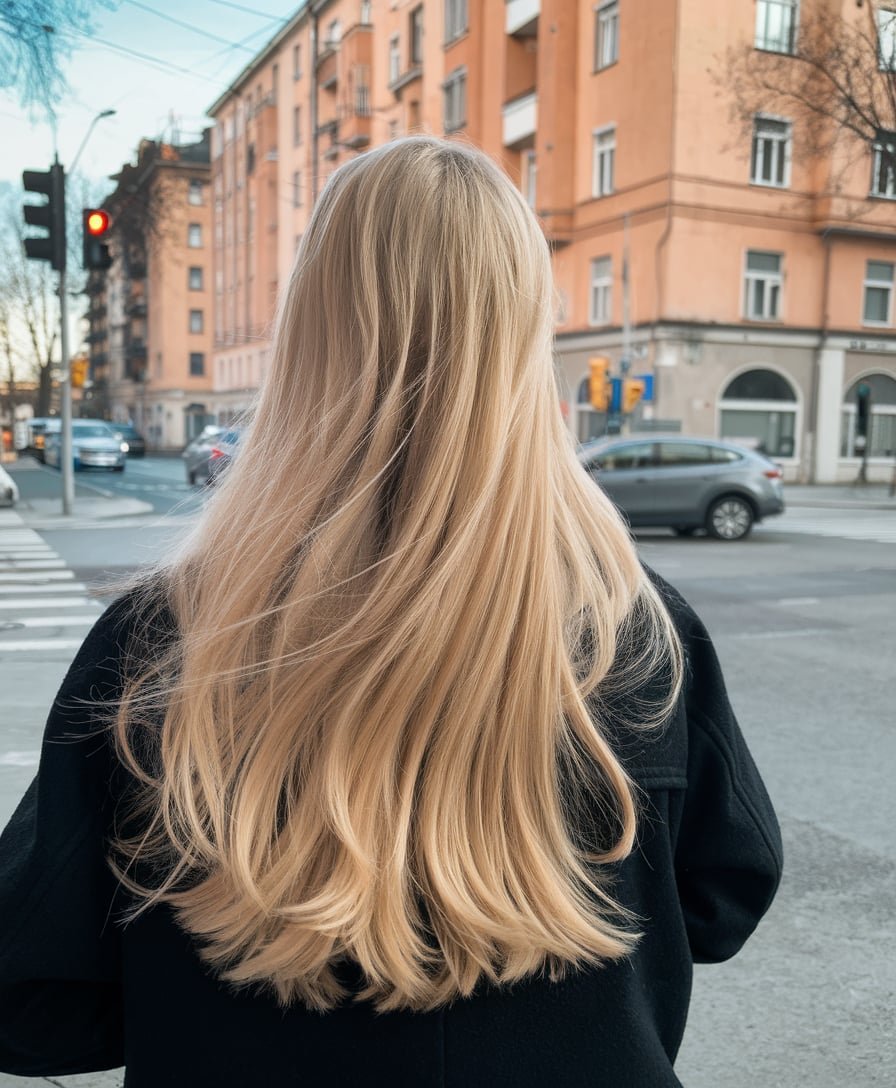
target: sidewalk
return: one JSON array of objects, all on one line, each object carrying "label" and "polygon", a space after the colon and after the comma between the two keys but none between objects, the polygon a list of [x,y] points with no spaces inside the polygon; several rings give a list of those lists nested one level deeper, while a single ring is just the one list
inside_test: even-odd
[{"label": "sidewalk", "polygon": [[890,498],[887,484],[852,485],[848,484],[826,485],[801,485],[784,483],[784,502],[790,507],[818,507],[844,509],[871,509],[896,510],[896,496]]},{"label": "sidewalk", "polygon": [[152,504],[137,499],[120,495],[113,491],[76,477],[72,515],[62,514],[61,477],[28,457],[21,457],[16,461],[3,465],[19,486],[20,499],[12,509],[23,519],[27,527],[38,529],[64,529],[78,523],[101,521],[105,519],[140,516],[155,513]]}]

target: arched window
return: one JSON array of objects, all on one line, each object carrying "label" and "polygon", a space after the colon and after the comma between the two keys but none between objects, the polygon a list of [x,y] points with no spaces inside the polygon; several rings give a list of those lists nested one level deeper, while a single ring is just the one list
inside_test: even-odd
[{"label": "arched window", "polygon": [[870,395],[870,416],[868,422],[868,457],[892,459],[896,454],[896,379],[890,375],[879,373],[860,378],[847,389],[843,404],[840,453],[842,457],[857,457],[863,455],[856,443],[857,433],[857,397],[860,385],[867,385]]},{"label": "arched window", "polygon": [[770,456],[790,458],[796,455],[797,413],[797,397],[792,385],[782,374],[765,368],[757,368],[745,372],[734,378],[724,390],[721,401],[720,426],[720,437],[745,443]]}]

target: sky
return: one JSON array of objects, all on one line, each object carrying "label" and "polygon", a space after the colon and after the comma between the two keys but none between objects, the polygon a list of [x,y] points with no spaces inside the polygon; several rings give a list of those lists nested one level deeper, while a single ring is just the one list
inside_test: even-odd
[{"label": "sky", "polygon": [[[62,64],[71,91],[57,107],[59,158],[68,167],[96,114],[109,108],[117,114],[98,122],[78,164],[78,171],[99,184],[133,158],[140,138],[175,137],[185,142],[198,137],[208,121],[204,113],[242,69],[298,9],[301,0],[108,0],[94,4],[93,34],[74,41],[71,57]],[[0,179],[19,185],[22,169],[47,169],[54,155],[52,128],[45,116],[28,115],[13,92],[0,91]]]}]

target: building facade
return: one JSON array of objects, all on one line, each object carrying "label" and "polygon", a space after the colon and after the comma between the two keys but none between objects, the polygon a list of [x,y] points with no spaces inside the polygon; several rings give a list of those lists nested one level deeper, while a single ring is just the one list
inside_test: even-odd
[{"label": "building facade", "polygon": [[896,173],[881,158],[880,145],[835,139],[826,157],[799,155],[801,121],[759,104],[746,132],[731,123],[732,103],[722,67],[727,50],[742,48],[786,63],[798,40],[800,22],[819,12],[896,38],[881,6],[845,0],[669,0],[507,0],[310,0],[211,106],[214,209],[214,394],[222,422],[248,407],[268,365],[272,318],[313,203],[332,170],[363,149],[415,131],[458,136],[478,144],[501,164],[538,215],[552,249],[557,293],[556,360],[561,397],[570,427],[580,440],[603,432],[609,421],[588,402],[588,360],[597,354],[650,379],[650,396],[639,407],[635,425],[734,438],[764,449],[783,464],[787,478],[828,482],[854,479],[861,457],[855,393],[860,382],[871,391],[868,478],[888,478],[896,449]]},{"label": "building facade", "polygon": [[183,447],[217,412],[210,401],[212,326],[212,216],[208,136],[189,145],[143,140],[135,163],[125,165],[115,179],[117,187],[104,204],[110,215],[109,243],[113,261],[108,271],[91,273],[87,285],[91,384],[83,402],[82,413],[134,424],[145,436],[150,449],[169,450]]}]

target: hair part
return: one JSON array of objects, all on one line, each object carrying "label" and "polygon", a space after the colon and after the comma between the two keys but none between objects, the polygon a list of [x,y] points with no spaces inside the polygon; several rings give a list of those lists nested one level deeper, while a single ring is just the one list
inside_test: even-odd
[{"label": "hair part", "polygon": [[[270,371],[241,451],[181,552],[160,569],[146,592],[163,595],[178,634],[138,669],[118,709],[114,732],[122,760],[138,780],[139,800],[116,842],[115,871],[136,896],[135,913],[167,901],[218,973],[234,983],[272,986],[281,1000],[327,1010],[347,995],[338,966],[352,960],[363,974],[362,997],[383,1009],[430,1009],[472,992],[480,982],[509,983],[531,974],[618,959],[634,946],[633,922],[612,898],[608,866],[631,852],[637,827],[634,787],[613,750],[600,706],[611,688],[636,692],[648,677],[664,677],[656,698],[628,701],[626,725],[651,726],[664,721],[677,694],[681,669],[678,638],[615,509],[581,468],[559,410],[552,356],[552,278],[548,248],[537,221],[511,183],[485,155],[459,142],[416,136],[377,148],[338,168],[318,199],[281,303]],[[571,824],[570,812],[588,810],[597,833],[587,843]]]}]

